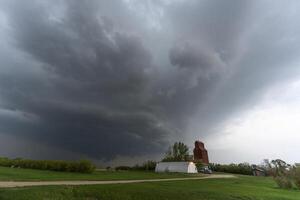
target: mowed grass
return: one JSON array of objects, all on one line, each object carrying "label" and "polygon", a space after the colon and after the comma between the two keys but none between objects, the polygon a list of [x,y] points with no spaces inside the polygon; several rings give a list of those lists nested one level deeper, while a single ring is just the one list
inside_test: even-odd
[{"label": "mowed grass", "polygon": [[[144,183],[119,184],[105,185],[73,186],[43,186],[19,188],[0,188],[0,199],[28,200],[35,199],[72,199],[83,200],[87,199],[92,200],[140,200],[163,200],[167,199],[178,200],[300,200],[300,191],[296,190],[289,190],[279,189],[271,178],[244,176],[238,176],[238,178],[224,179],[189,180],[181,181],[154,182]],[[64,180],[122,180],[147,179],[185,177],[196,176],[194,175],[175,173],[166,173],[158,174],[153,172],[131,171],[97,171],[91,174],[86,174],[48,171],[39,170],[8,168],[0,167],[0,181],[8,181],[17,180],[21,181]]]},{"label": "mowed grass", "polygon": [[60,172],[41,170],[26,169],[16,168],[0,167],[0,181],[13,181],[11,180],[20,181],[41,181],[45,180],[49,181],[62,180],[128,180],[143,179],[176,178],[183,177],[200,176],[195,174],[169,173],[161,173],[138,171],[96,171],[90,174],[80,173],[64,172]]},{"label": "mowed grass", "polygon": [[81,200],[85,199],[94,200],[163,200],[244,200],[300,200],[300,192],[297,190],[286,190],[277,188],[271,178],[259,178],[255,177],[239,176],[238,178],[228,179],[211,179],[199,180],[177,181],[127,184],[107,185],[77,186],[43,186],[22,188],[0,189],[0,200],[12,199],[16,200],[37,199],[73,199]]}]

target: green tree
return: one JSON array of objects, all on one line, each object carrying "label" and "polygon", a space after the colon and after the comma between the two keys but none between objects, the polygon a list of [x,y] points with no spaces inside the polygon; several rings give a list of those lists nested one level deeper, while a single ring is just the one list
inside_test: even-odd
[{"label": "green tree", "polygon": [[293,177],[292,170],[291,166],[284,161],[279,159],[275,159],[277,160],[272,160],[271,162],[273,169],[272,168],[273,174],[272,172],[275,181],[280,188],[292,189],[293,185],[292,181]]},{"label": "green tree", "polygon": [[278,176],[288,176],[290,171],[291,166],[284,161],[280,159],[275,159],[277,160],[272,160],[271,163],[273,166],[273,172],[275,177]]},{"label": "green tree", "polygon": [[181,142],[176,142],[171,146],[170,146],[163,160],[161,160],[166,162],[169,161],[187,161],[189,156],[189,150],[188,146]]}]

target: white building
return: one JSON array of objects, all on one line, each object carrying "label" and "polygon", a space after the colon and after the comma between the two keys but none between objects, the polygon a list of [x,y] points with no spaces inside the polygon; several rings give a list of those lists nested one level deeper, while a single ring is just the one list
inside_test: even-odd
[{"label": "white building", "polygon": [[190,173],[198,173],[196,166],[193,162],[160,162],[156,164],[155,172],[173,172]]}]

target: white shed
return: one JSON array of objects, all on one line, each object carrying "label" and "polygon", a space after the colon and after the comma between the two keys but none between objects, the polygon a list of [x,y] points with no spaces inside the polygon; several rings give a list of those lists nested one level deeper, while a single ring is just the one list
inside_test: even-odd
[{"label": "white shed", "polygon": [[191,173],[198,173],[196,166],[193,162],[160,162],[156,164],[155,172],[174,172]]}]

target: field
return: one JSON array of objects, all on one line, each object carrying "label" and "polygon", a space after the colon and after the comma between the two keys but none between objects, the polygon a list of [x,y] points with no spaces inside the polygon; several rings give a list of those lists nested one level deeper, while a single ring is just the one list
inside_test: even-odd
[{"label": "field", "polygon": [[8,181],[12,180],[19,181],[36,181],[49,180],[53,181],[58,180],[126,180],[145,179],[168,178],[174,178],[187,177],[200,176],[193,174],[169,173],[164,173],[158,174],[154,172],[133,171],[127,172],[129,171],[96,171],[90,174],[83,173],[61,172],[50,171],[42,170],[22,169],[14,168],[0,167],[0,181]]},{"label": "field", "polygon": [[[120,200],[138,199],[153,200],[171,199],[174,200],[230,200],[300,200],[300,191],[296,190],[286,190],[280,189],[276,186],[271,178],[243,176],[238,176],[238,178],[228,179],[217,179],[195,180],[145,183],[118,184],[114,185],[67,186],[43,186],[19,188],[0,189],[0,199],[12,199],[16,200],[31,199],[78,199]],[[0,180],[67,180],[65,179],[73,180],[77,179],[102,180],[135,179],[161,178],[182,177],[190,176],[183,174],[156,174],[149,172],[96,172],[90,175],[78,174],[69,175],[69,173],[50,172],[46,172],[35,170],[29,170],[4,168],[0,168]],[[38,179],[39,174],[43,177]],[[5,175],[8,171],[10,173]]]}]

